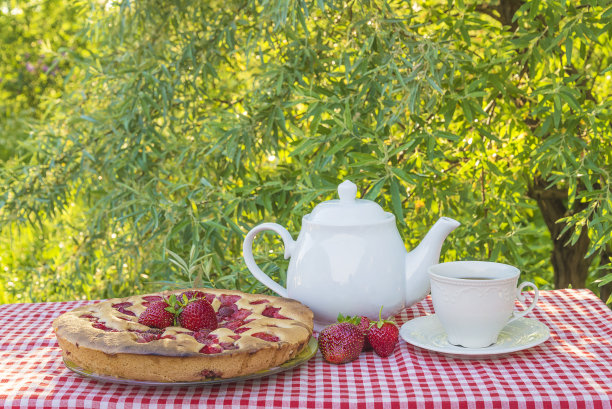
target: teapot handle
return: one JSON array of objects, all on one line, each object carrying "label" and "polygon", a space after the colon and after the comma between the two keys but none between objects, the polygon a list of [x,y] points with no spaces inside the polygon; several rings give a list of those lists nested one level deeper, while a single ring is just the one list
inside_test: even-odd
[{"label": "teapot handle", "polygon": [[260,232],[267,230],[272,230],[281,236],[285,247],[284,258],[287,259],[291,256],[295,243],[290,234],[283,226],[275,223],[263,223],[250,230],[246,236],[243,243],[243,257],[247,267],[253,276],[263,284],[278,294],[283,297],[288,297],[287,289],[275,282],[258,267],[254,259],[252,251],[252,244],[255,236]]}]

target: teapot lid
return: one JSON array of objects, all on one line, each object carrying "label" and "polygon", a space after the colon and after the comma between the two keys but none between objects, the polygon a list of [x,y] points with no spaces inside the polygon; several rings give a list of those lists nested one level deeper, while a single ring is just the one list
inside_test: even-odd
[{"label": "teapot lid", "polygon": [[347,180],[338,185],[338,191],[339,199],[328,200],[317,205],[308,216],[309,221],[326,225],[343,226],[369,224],[386,220],[393,215],[385,212],[380,205],[368,199],[356,199],[357,185]]}]

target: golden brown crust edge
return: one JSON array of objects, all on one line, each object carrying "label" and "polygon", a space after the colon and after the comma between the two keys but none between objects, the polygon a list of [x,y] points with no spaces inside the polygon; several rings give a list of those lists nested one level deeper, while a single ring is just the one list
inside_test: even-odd
[{"label": "golden brown crust edge", "polygon": [[231,356],[217,355],[210,355],[199,357],[172,357],[152,355],[130,354],[110,354],[73,344],[58,336],[58,343],[62,349],[63,357],[77,365],[98,375],[103,375],[132,380],[155,382],[193,382],[209,380],[213,378],[232,378],[249,375],[260,371],[278,366],[297,356],[306,345],[308,341],[299,345],[282,345],[277,348],[270,347],[261,349],[253,353],[235,354]]}]

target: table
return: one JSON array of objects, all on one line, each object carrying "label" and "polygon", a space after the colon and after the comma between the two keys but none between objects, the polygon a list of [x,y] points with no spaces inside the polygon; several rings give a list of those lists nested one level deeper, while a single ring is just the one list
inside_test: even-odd
[{"label": "table", "polygon": [[[59,314],[92,301],[0,305],[2,328],[0,335],[0,406],[18,408],[67,408],[196,407],[219,408],[229,407],[330,408],[467,408],[471,409],[486,408],[612,408],[612,311],[589,290],[568,290],[541,291],[538,306],[529,316],[538,319],[550,328],[551,338],[543,344],[493,360],[459,360],[415,347],[402,340],[390,358],[380,358],[372,352],[362,353],[358,361],[338,366],[326,363],[319,353],[304,365],[280,374],[256,380],[202,387],[139,387],[97,382],[76,375],[65,368],[50,324]],[[433,313],[430,297],[400,313],[396,318],[398,325],[417,316]]]}]

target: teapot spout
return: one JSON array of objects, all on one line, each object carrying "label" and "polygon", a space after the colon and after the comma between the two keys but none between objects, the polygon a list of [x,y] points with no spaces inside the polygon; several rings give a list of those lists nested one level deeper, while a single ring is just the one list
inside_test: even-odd
[{"label": "teapot spout", "polygon": [[418,246],[406,255],[405,271],[406,277],[405,286],[406,290],[405,305],[410,306],[426,297],[430,291],[430,283],[427,268],[432,265],[438,264],[442,245],[448,234],[458,227],[460,223],[453,219],[446,217],[442,217],[432,227]]}]

